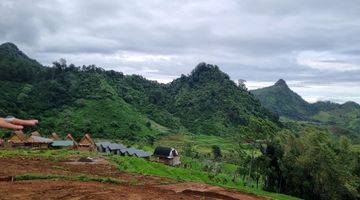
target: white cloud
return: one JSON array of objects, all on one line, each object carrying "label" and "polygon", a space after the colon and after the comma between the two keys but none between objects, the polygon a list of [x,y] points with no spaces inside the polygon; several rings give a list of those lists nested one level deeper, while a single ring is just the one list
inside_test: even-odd
[{"label": "white cloud", "polygon": [[[350,56],[338,54],[335,54],[330,52],[304,51],[305,52],[300,52],[297,58],[297,63],[300,65],[304,65],[315,69],[322,70],[344,71],[349,71],[356,70],[360,69],[360,63],[356,63],[352,62],[354,60]],[[360,58],[356,58],[354,59],[358,59]]]},{"label": "white cloud", "polygon": [[[248,80],[249,88],[257,88],[260,82],[272,83],[281,78],[289,81],[310,84],[337,84],[342,86],[345,81],[360,85],[360,36],[360,5],[358,0],[350,0],[340,3],[336,0],[311,0],[295,1],[273,0],[241,0],[201,0],[197,1],[185,0],[156,0],[152,1],[136,0],[129,2],[110,0],[105,1],[91,0],[56,0],[52,1],[40,0],[0,0],[0,42],[12,41],[32,57],[47,65],[60,58],[65,58],[70,63],[81,65],[95,64],[104,68],[121,71],[127,74],[137,73],[151,79],[167,82],[182,74],[188,74],[201,61],[218,65],[234,79],[242,78]],[[347,98],[348,94],[337,93],[327,90],[328,95],[320,95],[327,97],[339,95],[333,98]],[[317,96],[312,90],[303,87],[302,94],[306,96]],[[355,97],[358,91],[349,92]]]}]

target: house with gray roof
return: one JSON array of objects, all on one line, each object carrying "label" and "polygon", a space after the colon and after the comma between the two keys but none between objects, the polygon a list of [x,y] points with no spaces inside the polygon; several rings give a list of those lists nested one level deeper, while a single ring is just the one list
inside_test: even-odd
[{"label": "house with gray roof", "polygon": [[102,142],[100,142],[96,143],[97,150],[100,152],[105,152],[110,153],[110,150],[108,148],[111,143],[112,142],[104,141]]},{"label": "house with gray roof", "polygon": [[51,143],[51,147],[58,149],[64,148],[65,149],[75,149],[76,147],[76,145],[74,141],[68,140],[57,140],[55,141],[54,141]]}]

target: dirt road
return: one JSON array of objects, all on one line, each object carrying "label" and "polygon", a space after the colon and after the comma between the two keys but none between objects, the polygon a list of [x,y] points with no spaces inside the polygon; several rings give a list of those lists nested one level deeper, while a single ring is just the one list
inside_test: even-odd
[{"label": "dirt road", "polygon": [[[215,199],[234,200],[238,199],[245,200],[258,200],[264,198],[236,191],[198,183],[181,183],[174,180],[153,176],[146,176],[137,174],[120,172],[105,160],[94,163],[83,163],[64,161],[54,161],[41,158],[25,158],[18,157],[14,158],[0,158],[0,199],[99,199],[128,199],[132,200],[143,199]],[[69,176],[85,175],[89,176],[110,177],[122,180],[124,184],[115,184],[95,182],[86,182],[62,180],[40,180],[18,181],[12,182],[5,178],[24,174],[29,173],[53,174]]]}]

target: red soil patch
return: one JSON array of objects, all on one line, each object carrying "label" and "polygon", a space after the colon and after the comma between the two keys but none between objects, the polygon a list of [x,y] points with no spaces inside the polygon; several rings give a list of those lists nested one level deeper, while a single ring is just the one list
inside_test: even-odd
[{"label": "red soil patch", "polygon": [[227,189],[221,187],[208,185],[207,184],[195,183],[187,182],[189,183],[182,183],[172,184],[160,186],[160,188],[168,190],[171,190],[177,193],[196,195],[200,196],[204,196],[218,199],[231,200],[235,200],[239,199],[244,200],[253,200],[266,199],[253,195],[239,192],[239,191]]},{"label": "red soil patch", "polygon": [[[217,199],[232,200],[236,199],[247,200],[258,200],[263,198],[233,190],[226,189],[219,187],[196,183],[179,183],[178,181],[160,177],[121,172],[105,160],[98,159],[99,162],[79,162],[78,158],[74,158],[74,162],[64,161],[54,161],[42,158],[29,158],[14,157],[10,158],[0,158],[0,199],[105,199],[109,200],[114,199],[191,199]],[[94,182],[66,181],[64,180],[48,180],[12,181],[13,176],[25,174],[26,173],[53,174],[70,176],[85,175],[93,177],[99,176],[102,177],[110,177],[122,180],[125,184],[113,184]]]}]

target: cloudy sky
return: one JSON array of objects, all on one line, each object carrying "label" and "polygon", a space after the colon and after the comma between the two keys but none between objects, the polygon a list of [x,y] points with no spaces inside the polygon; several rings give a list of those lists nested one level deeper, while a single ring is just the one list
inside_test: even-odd
[{"label": "cloudy sky", "polygon": [[54,0],[50,1],[40,0],[0,0],[0,42],[12,41],[29,56],[48,66],[54,61],[63,58],[76,65],[95,64],[106,69],[112,69],[129,74],[140,74],[148,78],[162,82],[168,82],[182,74],[188,74],[200,61],[216,64],[234,80],[241,78],[247,80],[247,86],[251,89],[270,85],[280,78],[286,79],[292,89],[309,101],[326,100],[341,102],[352,100],[360,103],[360,0],[304,0],[300,1],[288,0],[158,0],[127,1],[109,0],[104,1],[98,0]]}]

